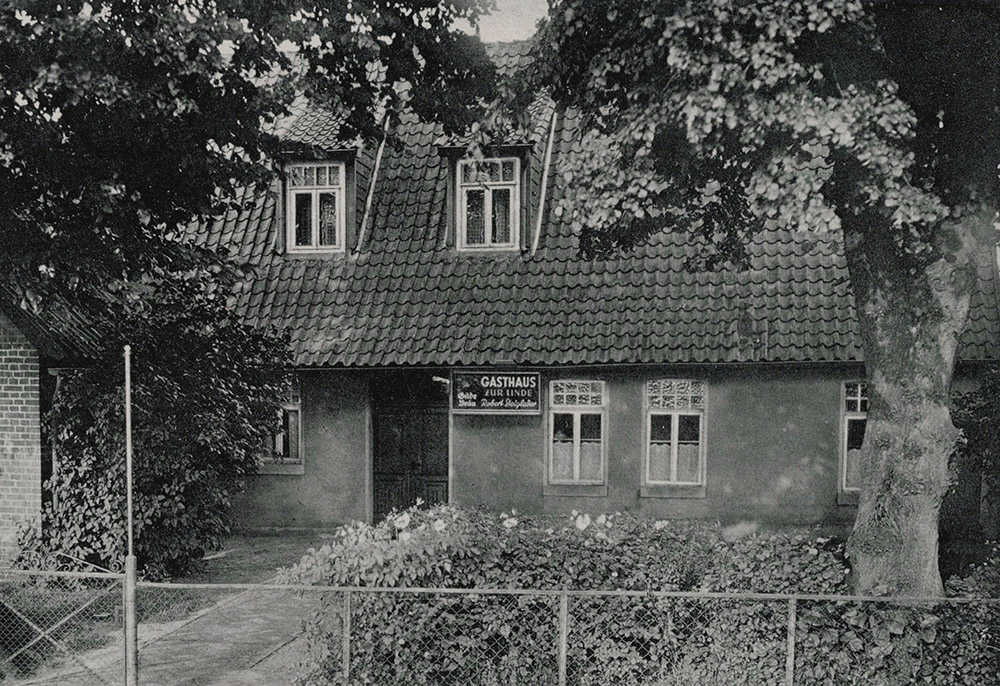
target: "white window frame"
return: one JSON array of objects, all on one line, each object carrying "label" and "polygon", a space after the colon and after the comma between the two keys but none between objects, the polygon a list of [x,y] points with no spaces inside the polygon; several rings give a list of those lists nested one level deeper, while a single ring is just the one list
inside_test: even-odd
[{"label": "white window frame", "polygon": [[[708,384],[702,380],[664,378],[650,380],[644,385],[645,423],[644,452],[644,464],[643,475],[645,485],[654,486],[689,487],[703,487],[706,482],[706,457],[707,453],[706,426],[708,391]],[[699,416],[698,481],[681,481],[677,479],[677,466],[679,447],[679,424],[681,416]],[[671,435],[670,478],[666,480],[651,478],[652,421],[654,416],[671,416]],[[686,404],[682,398],[677,407],[656,407],[651,401],[651,384],[663,382],[695,384],[694,388],[700,389],[701,403],[697,403],[692,399],[694,394],[688,393]]]},{"label": "white window frame", "polygon": [[[496,157],[480,159],[465,158],[458,161],[456,167],[457,244],[459,250],[475,251],[490,250],[515,250],[519,248],[520,240],[520,195],[521,163],[518,157]],[[511,216],[510,241],[505,243],[494,243],[492,239],[492,193],[494,189],[511,189]],[[484,243],[470,245],[467,240],[467,193],[471,190],[484,190]],[[483,181],[463,182],[463,167],[468,164],[499,163],[501,170],[504,162],[514,162],[514,173],[512,181]]]},{"label": "white window frame", "polygon": [[[848,445],[848,427],[851,420],[863,419],[867,423],[867,409],[862,411],[862,401],[870,403],[867,388],[867,382],[862,380],[853,380],[844,382],[841,386],[841,399],[840,450],[838,487],[842,493],[855,494],[860,492],[860,486],[847,487]],[[849,397],[847,393],[847,386],[857,384],[859,393],[849,398],[858,400],[858,410],[848,410],[847,403]]]},{"label": "white window frame", "polygon": [[[286,166],[286,192],[285,196],[286,234],[287,252],[296,254],[323,253],[338,253],[346,251],[346,165],[342,162],[325,160],[321,161],[297,162]],[[319,245],[319,197],[320,193],[332,193],[336,196],[337,210],[336,245],[324,246]],[[311,194],[311,214],[312,232],[310,244],[306,246],[297,246],[295,240],[295,208],[294,199],[297,194]],[[322,167],[338,168],[338,185],[331,184],[304,186],[293,186],[291,182],[293,168]]]},{"label": "white window frame", "polygon": [[264,474],[304,474],[305,455],[304,444],[303,415],[299,381],[297,376],[292,378],[287,390],[287,397],[278,410],[278,417],[281,427],[285,427],[284,414],[291,412],[297,413],[296,445],[298,454],[293,457],[281,455],[278,444],[283,434],[283,430],[275,433],[271,438],[269,455],[263,460],[260,471]]},{"label": "white window frame", "polygon": [[[593,379],[560,379],[550,381],[547,426],[547,470],[548,483],[552,485],[587,486],[600,486],[605,484],[607,469],[607,433],[608,429],[607,418],[607,386],[604,381]],[[580,479],[581,416],[585,414],[601,416],[601,451],[600,479]],[[554,460],[553,450],[554,428],[554,418],[556,414],[571,414],[573,418],[573,479],[555,479],[553,470]],[[600,383],[601,401],[600,405],[590,404],[556,404],[554,400],[556,385],[565,383]]]}]

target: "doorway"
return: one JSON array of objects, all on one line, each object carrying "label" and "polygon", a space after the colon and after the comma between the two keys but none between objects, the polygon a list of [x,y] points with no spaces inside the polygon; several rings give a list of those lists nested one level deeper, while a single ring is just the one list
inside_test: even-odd
[{"label": "doorway", "polygon": [[376,523],[392,510],[410,507],[419,499],[428,504],[446,503],[448,499],[449,447],[449,407],[448,384],[443,375],[430,372],[392,372],[373,380],[371,390],[373,445],[373,516]]}]

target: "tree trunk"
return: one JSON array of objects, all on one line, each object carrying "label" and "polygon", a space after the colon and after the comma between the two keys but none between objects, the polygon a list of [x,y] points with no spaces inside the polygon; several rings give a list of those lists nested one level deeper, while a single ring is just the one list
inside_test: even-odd
[{"label": "tree trunk", "polygon": [[941,596],[944,592],[938,566],[938,520],[941,503],[949,484],[948,460],[959,434],[950,418],[949,395],[959,338],[964,329],[977,277],[975,257],[989,234],[991,215],[980,213],[943,225],[936,234],[934,249],[924,256],[908,254],[895,243],[893,233],[874,222],[844,229],[845,247],[861,334],[870,398],[865,439],[860,457],[861,490],[854,529],[848,543],[855,592],[865,595]]}]

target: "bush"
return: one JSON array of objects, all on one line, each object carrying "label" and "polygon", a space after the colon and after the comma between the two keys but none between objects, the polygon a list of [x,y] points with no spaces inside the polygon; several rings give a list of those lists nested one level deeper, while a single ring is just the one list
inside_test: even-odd
[{"label": "bush", "polygon": [[[314,584],[462,588],[503,588],[659,591],[846,591],[847,572],[841,543],[802,532],[757,534],[728,542],[719,526],[674,522],[655,522],[628,514],[592,516],[577,513],[569,519],[555,520],[437,506],[395,513],[376,527],[357,523],[340,529],[332,541],[310,552],[282,577],[289,582]],[[784,668],[785,605],[780,601],[746,602],[721,599],[636,597],[572,598],[568,663],[572,684],[753,684],[779,682]],[[352,620],[352,683],[474,684],[551,683],[556,663],[558,596],[361,594],[354,594]],[[340,683],[340,604],[335,602],[319,610],[310,630],[313,657],[300,683],[307,684]]]},{"label": "bush", "polygon": [[132,392],[134,451],[134,521],[135,549],[140,569],[149,577],[181,574],[207,550],[217,546],[227,530],[230,500],[254,473],[277,423],[278,404],[283,396],[287,355],[285,342],[239,323],[228,310],[223,295],[179,278],[157,283],[107,337],[105,354],[89,368],[65,374],[45,420],[59,463],[45,487],[52,495],[43,508],[42,530],[28,529],[21,538],[22,563],[33,566],[48,553],[58,551],[107,568],[119,563],[126,553],[125,451],[122,344],[130,343],[133,351]]},{"label": "bush", "polygon": [[[311,551],[282,575],[285,581],[311,584],[492,589],[780,592],[823,595],[848,593],[848,570],[841,541],[810,535],[809,531],[766,532],[734,537],[716,525],[648,520],[627,514],[593,516],[577,513],[562,521],[437,506],[395,513],[377,526],[355,524],[342,528],[329,543]],[[568,683],[582,685],[685,686],[689,684],[750,685],[784,682],[787,600],[641,596],[569,597]],[[532,595],[355,593],[352,600],[351,683],[469,684],[486,685],[554,682],[559,596]],[[917,605],[800,600],[797,608],[796,683],[837,684],[993,684],[999,669],[998,652],[987,647],[1000,645],[1000,606],[978,603]],[[329,597],[310,623],[310,654],[299,684],[341,684],[341,601]],[[966,577],[949,582],[950,592],[976,598],[1000,596],[1000,548]]]}]

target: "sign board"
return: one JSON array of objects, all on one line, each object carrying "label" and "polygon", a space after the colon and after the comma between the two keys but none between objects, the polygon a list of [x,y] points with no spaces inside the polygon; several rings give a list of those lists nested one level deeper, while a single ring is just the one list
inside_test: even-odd
[{"label": "sign board", "polygon": [[451,385],[452,397],[452,412],[458,414],[539,414],[541,410],[540,395],[541,391],[540,372],[506,372],[482,371],[480,372],[453,372]]}]

